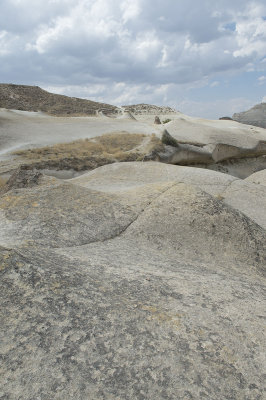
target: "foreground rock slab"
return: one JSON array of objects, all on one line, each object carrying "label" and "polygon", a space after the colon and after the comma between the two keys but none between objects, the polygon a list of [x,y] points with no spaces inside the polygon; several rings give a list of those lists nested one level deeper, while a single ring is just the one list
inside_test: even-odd
[{"label": "foreground rock slab", "polygon": [[[2,356],[0,386],[0,398],[7,399],[151,399],[263,399],[265,352],[265,339],[263,335],[265,312],[265,229],[237,207],[227,204],[223,195],[234,184],[241,180],[212,171],[154,163],[135,163],[114,164],[99,168],[81,177],[65,182],[43,176],[27,187],[18,187],[15,176],[6,193],[0,197],[0,242],[1,350]],[[252,182],[243,181],[246,186],[265,187]]]}]

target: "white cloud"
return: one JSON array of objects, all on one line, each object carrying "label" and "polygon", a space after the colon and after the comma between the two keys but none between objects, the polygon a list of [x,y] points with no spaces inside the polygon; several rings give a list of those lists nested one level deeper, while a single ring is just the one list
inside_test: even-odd
[{"label": "white cloud", "polygon": [[247,56],[254,55],[258,57],[262,57],[265,56],[266,29],[266,21],[261,18],[257,18],[249,21],[244,20],[237,23],[236,27],[237,37],[237,41],[239,49],[234,51],[234,57],[242,57]]},{"label": "white cloud", "polygon": [[[20,27],[22,40],[26,49],[39,54],[51,61],[55,54],[62,59],[78,59],[77,63],[73,62],[73,72],[77,64],[84,70],[87,66],[91,75],[98,75],[99,69],[106,78],[117,78],[116,68],[119,63],[119,71],[124,70],[123,80],[128,70],[128,81],[148,80],[163,84],[197,80],[221,70],[244,68],[254,54],[258,57],[265,56],[266,22],[259,16],[263,9],[262,3],[251,4],[249,0],[231,2],[227,0],[211,5],[205,0],[199,3],[194,0],[187,0],[174,3],[170,0],[165,0],[164,4],[150,0],[85,0],[41,0],[37,3],[32,0],[16,1],[3,0],[4,4],[3,11],[8,16],[10,33]],[[219,29],[233,22],[236,24],[236,32]],[[28,20],[25,16],[29,9],[31,10]],[[20,25],[27,20],[27,28]]]},{"label": "white cloud", "polygon": [[258,79],[260,85],[264,84],[265,82],[266,84],[266,76],[260,76]]},{"label": "white cloud", "polygon": [[[244,111],[252,107],[254,104],[250,99],[243,97],[234,97],[230,99],[207,101],[197,101],[190,99],[187,95],[188,85],[179,86],[174,84],[158,85],[125,84],[123,81],[117,83],[97,84],[88,85],[83,87],[68,85],[70,86],[42,86],[47,90],[56,93],[63,94],[74,97],[81,97],[97,101],[101,101],[120,106],[132,104],[143,103],[162,105],[168,105],[188,115],[213,119],[217,119],[223,116],[231,116],[236,112]],[[266,101],[265,96],[263,101]]]},{"label": "white cloud", "polygon": [[135,18],[139,15],[140,11],[140,7],[139,2],[138,0],[134,0],[134,2],[131,0],[124,0],[121,5],[122,15],[122,19],[124,23],[128,22],[130,20]]},{"label": "white cloud", "polygon": [[66,94],[72,92],[85,97],[91,96],[95,99],[121,103],[142,101],[164,103],[168,102],[172,105],[193,87],[213,87],[212,93],[222,87],[221,74],[238,74],[244,71],[260,71],[261,76],[266,76],[266,21],[262,17],[266,15],[266,6],[264,0],[219,0],[215,2],[192,0],[166,0],[162,1],[156,0],[43,0],[1,0],[0,27],[0,70],[2,79],[9,82],[21,80],[31,83],[41,83],[47,87],[57,88]]}]

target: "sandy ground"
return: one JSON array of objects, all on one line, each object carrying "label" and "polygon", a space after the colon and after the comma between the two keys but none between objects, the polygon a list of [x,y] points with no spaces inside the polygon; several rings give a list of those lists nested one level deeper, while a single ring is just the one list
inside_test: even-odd
[{"label": "sandy ground", "polygon": [[160,129],[156,125],[150,124],[146,121],[139,121],[131,119],[121,118],[110,118],[102,116],[92,117],[69,117],[65,118],[59,117],[53,117],[40,113],[28,112],[0,109],[0,159],[3,159],[10,152],[19,149],[29,148],[55,144],[56,143],[70,142],[78,139],[95,137],[107,133],[118,131],[125,131],[131,133],[142,133],[146,134],[159,133]]},{"label": "sandy ground", "polygon": [[198,138],[199,142],[206,143],[216,142],[218,137],[225,135],[228,142],[228,133],[232,138],[232,144],[244,144],[243,141],[253,142],[248,144],[252,146],[258,139],[265,139],[265,130],[261,128],[257,128],[240,124],[234,121],[229,121],[209,120],[190,117],[180,113],[164,115],[160,115],[160,121],[171,119],[170,123],[158,125],[154,124],[154,115],[138,115],[133,119],[125,117],[109,118],[105,116],[89,117],[52,117],[40,112],[30,112],[0,109],[0,159],[5,158],[5,155],[15,150],[50,145],[57,143],[71,142],[78,139],[95,137],[107,133],[122,131],[131,133],[158,134],[166,127],[170,134],[174,133],[180,140],[187,141],[194,141]]}]

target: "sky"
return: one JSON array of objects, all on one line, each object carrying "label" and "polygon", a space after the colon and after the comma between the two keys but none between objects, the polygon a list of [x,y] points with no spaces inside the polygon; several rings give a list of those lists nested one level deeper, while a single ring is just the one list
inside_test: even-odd
[{"label": "sky", "polygon": [[266,101],[266,0],[58,0],[0,0],[0,83],[34,84],[52,92],[119,105],[144,103],[169,106],[189,115],[215,119],[248,109],[255,104]]}]

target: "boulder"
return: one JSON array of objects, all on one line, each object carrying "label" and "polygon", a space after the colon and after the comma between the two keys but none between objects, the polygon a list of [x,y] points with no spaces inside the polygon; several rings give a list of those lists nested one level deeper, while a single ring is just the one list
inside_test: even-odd
[{"label": "boulder", "polygon": [[[172,121],[167,124],[167,129],[161,130],[161,140],[166,145],[165,151],[158,154],[157,160],[172,164],[185,165],[195,165],[229,173],[241,178],[245,178],[258,169],[265,168],[266,142],[266,131],[262,129],[242,126],[233,121],[216,121],[212,121],[199,119],[183,116]],[[225,161],[229,161],[230,165],[225,165]],[[242,160],[247,160],[244,164]]]},{"label": "boulder", "polygon": [[156,117],[155,115],[154,124],[160,125],[161,123],[160,119],[157,115]]},{"label": "boulder", "polygon": [[184,115],[168,123],[167,130],[170,135],[180,143],[184,143],[203,146],[210,145],[225,144],[237,147],[240,149],[252,149],[260,143],[266,142],[266,130],[259,128],[255,128],[240,124],[234,121],[215,121],[193,118]]}]

